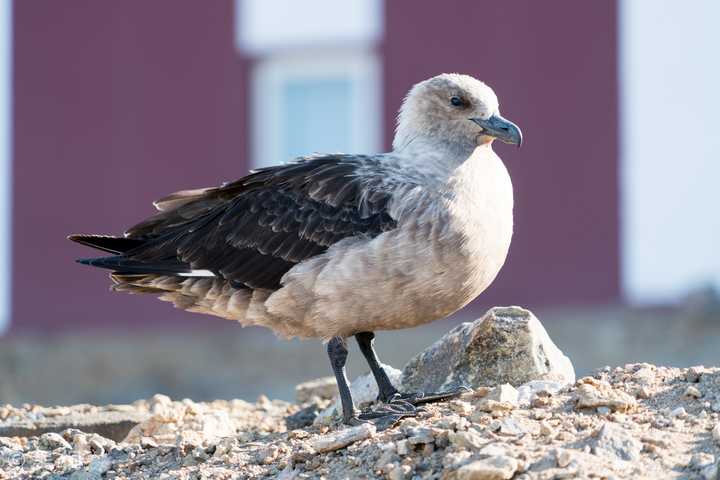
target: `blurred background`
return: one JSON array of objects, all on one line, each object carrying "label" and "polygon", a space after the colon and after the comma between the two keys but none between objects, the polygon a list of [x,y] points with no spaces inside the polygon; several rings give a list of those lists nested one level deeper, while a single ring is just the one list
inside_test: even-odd
[{"label": "blurred background", "polygon": [[[0,0],[0,329],[0,403],[127,402],[159,392],[193,399],[275,397],[291,399],[295,383],[331,373],[320,341],[280,341],[265,329],[242,329],[231,321],[179,311],[153,298],[109,293],[107,273],[75,264],[73,259],[93,253],[64,239],[69,233],[117,233],[153,212],[152,201],[176,190],[214,185],[243,176],[251,168],[273,164],[313,151],[377,152],[389,149],[399,102],[414,83],[442,72],[465,72],[488,82],[499,95],[503,114],[521,126],[527,141],[521,150],[497,145],[513,177],[516,199],[516,232],[508,260],[492,288],[454,317],[424,327],[378,335],[380,357],[397,368],[457,323],[476,318],[494,304],[518,304],[533,310],[582,375],[602,366],[644,361],[673,365],[720,364],[720,254],[720,88],[720,2],[696,0],[679,5],[669,0],[598,1],[550,0],[420,2],[411,0],[242,0],[194,1]],[[353,377],[367,369],[355,349],[349,365]]]}]

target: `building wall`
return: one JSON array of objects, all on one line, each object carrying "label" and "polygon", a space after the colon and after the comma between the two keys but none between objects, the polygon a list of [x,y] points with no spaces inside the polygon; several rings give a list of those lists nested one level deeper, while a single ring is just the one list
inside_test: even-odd
[{"label": "building wall", "polygon": [[526,137],[521,150],[498,144],[496,150],[506,162],[513,179],[515,194],[515,233],[507,263],[490,289],[478,301],[481,306],[512,303],[525,305],[610,302],[619,299],[617,83],[616,2],[577,2],[570,0],[495,2],[464,0],[448,4],[407,0],[386,1],[385,76],[385,118],[391,120],[409,84],[440,72],[466,72],[486,81],[498,94],[503,115],[519,124]]},{"label": "building wall", "polygon": [[121,2],[24,0],[15,2],[14,71],[15,94],[14,131],[13,327],[66,328],[70,325],[140,327],[168,320],[196,325],[213,324],[210,318],[173,311],[171,306],[150,298],[112,294],[108,290],[107,273],[75,264],[73,259],[94,253],[65,239],[68,233],[117,233],[153,212],[151,201],[173,191],[232,180],[246,169],[246,65],[234,48],[232,1],[207,3],[188,0],[129,0]]},{"label": "building wall", "polygon": [[[177,311],[153,298],[108,293],[106,273],[73,264],[72,259],[93,253],[64,239],[68,233],[117,232],[152,212],[150,201],[174,190],[214,184],[240,176],[246,169],[249,149],[248,92],[250,61],[234,48],[233,1],[204,4],[187,0],[126,1],[122,2],[22,0],[15,7],[14,207],[13,327],[26,328],[121,325],[129,329],[166,323],[212,327],[220,320]],[[399,101],[413,83],[444,71],[468,72],[490,83],[501,98],[503,114],[523,127],[527,142],[519,151],[500,144],[497,148],[513,175],[516,195],[516,233],[509,259],[497,282],[477,304],[512,303],[527,305],[613,301],[618,298],[617,119],[615,12],[614,2],[575,3],[571,0],[501,4],[461,0],[452,4],[395,0],[384,2],[384,37],[378,50],[382,59],[384,144],[389,147]]]}]

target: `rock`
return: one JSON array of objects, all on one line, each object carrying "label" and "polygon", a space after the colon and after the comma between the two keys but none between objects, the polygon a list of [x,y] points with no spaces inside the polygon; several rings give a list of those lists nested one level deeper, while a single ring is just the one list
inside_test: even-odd
[{"label": "rock", "polygon": [[688,466],[692,469],[698,470],[702,470],[709,466],[715,465],[715,459],[714,455],[702,452],[694,454],[691,458]]},{"label": "rock", "polygon": [[46,433],[40,436],[39,441],[39,445],[43,448],[50,450],[54,450],[60,448],[71,450],[72,448],[70,444],[59,434],[54,432],[49,432],[51,433]]},{"label": "rock", "polygon": [[498,455],[471,462],[459,468],[454,474],[452,478],[459,480],[507,480],[513,477],[518,468],[517,460],[511,457],[503,455]]},{"label": "rock", "polygon": [[450,432],[448,435],[449,442],[457,448],[463,450],[469,449],[472,450],[478,450],[484,446],[487,442],[481,435],[474,430],[467,430],[469,431]]},{"label": "rock", "polygon": [[498,402],[502,402],[509,403],[515,406],[519,405],[518,404],[518,399],[519,395],[518,390],[511,385],[506,383],[498,386],[493,389],[489,392],[485,398],[489,400],[493,400]]},{"label": "rock", "polygon": [[694,366],[687,369],[686,376],[686,381],[690,383],[698,383],[700,380],[705,370],[705,366]]},{"label": "rock", "polygon": [[609,423],[605,423],[594,434],[590,444],[593,453],[598,455],[604,452],[612,455],[621,460],[630,461],[636,461],[640,459],[640,453],[642,449],[642,443],[638,440],[629,432],[623,428],[615,424]]},{"label": "rock", "polygon": [[[364,404],[369,404],[377,400],[378,392],[378,388],[372,373],[369,372],[357,378],[350,384],[351,393],[356,407],[360,407]],[[335,403],[320,413],[313,424],[320,425],[326,425],[330,423],[334,417],[340,414],[342,409],[339,397]],[[402,372],[388,365],[382,365],[386,372],[391,382],[396,388],[400,388],[400,383]]]},{"label": "rock", "polygon": [[473,322],[464,323],[453,329],[432,345],[409,361],[403,372],[403,390],[434,392],[446,390],[463,385],[475,388],[485,385],[498,385],[502,384],[521,385],[533,380],[548,380],[571,384],[575,379],[574,369],[569,359],[556,347],[539,321],[531,312],[519,307],[494,307],[480,319]]},{"label": "rock", "polygon": [[317,451],[321,453],[337,450],[345,447],[355,442],[372,437],[376,433],[376,429],[374,425],[366,423],[357,426],[340,430],[336,432],[319,437],[312,441],[312,447]]},{"label": "rock", "polygon": [[518,396],[517,401],[518,405],[526,406],[530,404],[534,398],[540,394],[543,394],[548,397],[557,394],[566,386],[560,382],[536,380],[525,383],[517,388]]},{"label": "rock", "polygon": [[697,399],[702,397],[702,393],[701,392],[698,388],[691,385],[687,387],[684,393],[684,396]]},{"label": "rock", "polygon": [[680,406],[671,411],[670,413],[670,417],[673,418],[677,418],[682,419],[686,418],[688,414],[687,413],[684,407]]},{"label": "rock", "polygon": [[703,480],[718,480],[720,477],[720,462],[718,462],[707,466],[701,470],[700,474]]},{"label": "rock", "polygon": [[22,422],[0,425],[0,437],[23,437],[38,436],[52,431],[57,433],[70,428],[79,429],[86,433],[96,433],[104,437],[117,441],[121,441],[133,427],[149,417],[149,413],[136,411],[132,412],[107,411],[103,412],[79,414],[74,412],[68,415],[55,416],[32,422]]},{"label": "rock", "polygon": [[315,397],[329,400],[334,398],[338,393],[337,384],[335,378],[332,376],[328,376],[298,384],[295,388],[296,399],[298,404],[306,403],[310,401]]},{"label": "rock", "polygon": [[314,403],[285,418],[286,426],[288,430],[293,430],[306,427],[312,425],[318,416],[318,405]]},{"label": "rock", "polygon": [[577,387],[577,397],[576,409],[607,407],[616,412],[626,412],[637,405],[637,401],[633,397],[622,391],[613,389],[610,385],[605,382],[596,382],[595,385],[588,383],[583,383]]},{"label": "rock", "polygon": [[408,443],[412,445],[424,444],[428,444],[434,442],[434,436],[433,431],[429,428],[421,428],[414,427],[407,429],[406,434]]},{"label": "rock", "polygon": [[235,429],[227,411],[213,411],[195,414],[190,410],[181,406],[164,405],[153,409],[158,412],[146,420],[133,427],[123,441],[129,443],[141,443],[144,437],[152,438],[158,443],[175,443],[179,441],[188,441],[195,444],[207,444],[236,433]]},{"label": "rock", "polygon": [[720,422],[719,422],[715,424],[716,425],[712,428],[711,433],[712,437],[718,446],[720,446]]}]

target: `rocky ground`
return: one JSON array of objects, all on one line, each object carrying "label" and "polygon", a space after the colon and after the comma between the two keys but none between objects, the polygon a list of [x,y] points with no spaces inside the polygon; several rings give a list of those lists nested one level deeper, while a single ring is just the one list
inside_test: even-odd
[{"label": "rocky ground", "polygon": [[[198,403],[189,400],[173,401],[162,394],[127,405],[51,407],[29,405],[0,407],[0,479],[83,479],[318,478],[459,479],[659,478],[720,479],[720,368],[695,367],[679,369],[642,364],[608,367],[575,381],[565,357],[557,350],[534,318],[525,310],[493,310],[481,321],[458,327],[410,362],[404,372],[391,369],[391,379],[402,385],[412,385],[422,378],[446,387],[461,381],[474,387],[458,399],[429,406],[415,418],[407,418],[382,431],[369,424],[348,428],[337,422],[333,382],[323,379],[298,386],[296,403],[260,398],[254,403],[239,400]],[[353,391],[358,401],[369,400],[375,393],[366,376],[353,381]],[[451,373],[444,377],[439,370],[421,372],[439,362],[441,369],[452,363]],[[501,381],[509,377],[515,387]],[[456,345],[451,355],[447,345]]]}]

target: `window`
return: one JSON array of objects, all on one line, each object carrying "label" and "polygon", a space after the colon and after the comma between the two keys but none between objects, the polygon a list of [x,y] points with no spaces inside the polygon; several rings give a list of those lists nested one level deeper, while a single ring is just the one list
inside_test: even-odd
[{"label": "window", "polygon": [[273,56],[259,63],[255,70],[251,89],[253,154],[253,168],[286,162],[298,156],[317,152],[324,153],[364,153],[379,151],[381,132],[378,87],[379,79],[377,62],[372,54],[355,52],[344,54],[325,54],[318,57],[302,56]]},{"label": "window", "polygon": [[250,91],[252,142],[252,166],[257,167],[286,162],[298,156],[313,153],[363,153],[379,151],[381,145],[380,78],[379,63],[374,50],[382,29],[382,0],[303,0],[236,0],[236,42],[238,50],[255,60]]}]

